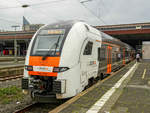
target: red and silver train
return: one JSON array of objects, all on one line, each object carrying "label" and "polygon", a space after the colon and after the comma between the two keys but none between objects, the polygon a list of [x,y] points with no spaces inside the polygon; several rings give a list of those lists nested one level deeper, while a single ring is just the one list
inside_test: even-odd
[{"label": "red and silver train", "polygon": [[37,31],[33,37],[29,45],[26,57],[24,73],[24,76],[22,80],[22,88],[24,92],[28,91],[31,93],[31,97],[37,101],[48,101],[52,98],[61,99],[72,97],[83,91],[88,84],[91,79],[98,77],[103,76],[103,74],[110,74],[112,71],[128,62],[132,59],[134,50],[128,45],[110,36],[103,33],[87,24],[83,22],[77,21],[66,21],[68,22],[57,23],[49,25],[44,26]]}]

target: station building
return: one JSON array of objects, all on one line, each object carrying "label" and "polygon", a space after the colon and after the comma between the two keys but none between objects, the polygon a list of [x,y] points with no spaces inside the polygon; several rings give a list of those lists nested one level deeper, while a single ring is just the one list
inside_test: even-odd
[{"label": "station building", "polygon": [[[14,47],[17,46],[17,55],[20,56],[24,56],[26,55],[26,51],[28,47],[30,41],[35,32],[42,26],[44,25],[42,24],[30,24],[23,16],[23,23],[24,23],[22,27],[23,30],[21,31],[1,32],[0,33],[0,56],[13,56],[14,54]],[[142,43],[146,41],[150,41],[150,22],[148,23],[144,23],[126,24],[115,25],[97,26],[93,26],[96,28],[114,37],[119,39],[124,42],[127,43],[136,49],[136,50],[141,51],[142,49]],[[17,44],[15,44],[15,39],[17,42]]]},{"label": "station building", "polygon": [[[33,35],[40,27],[44,25],[45,24],[30,24],[30,23],[24,16],[23,19],[22,31],[14,31],[0,32],[0,56],[14,56],[14,49],[16,45],[17,49],[17,55],[20,56],[25,56],[26,54],[27,49],[30,41]],[[16,40],[16,44],[15,42]]]},{"label": "station building", "polygon": [[105,32],[105,33],[110,35],[114,37],[119,39],[124,42],[127,43],[136,49],[141,49],[142,45],[142,42],[145,41],[150,41],[150,22],[146,23],[142,23],[128,24],[112,25],[101,26],[97,26],[95,27],[101,31]]},{"label": "station building", "polygon": [[14,43],[16,39],[17,45],[16,43],[17,49],[17,55],[20,56],[24,56],[26,55],[26,51],[31,38],[32,38],[32,37],[35,32],[28,32],[28,33],[21,31],[17,32],[0,32],[0,56],[13,56],[14,54],[14,48],[15,44]]}]

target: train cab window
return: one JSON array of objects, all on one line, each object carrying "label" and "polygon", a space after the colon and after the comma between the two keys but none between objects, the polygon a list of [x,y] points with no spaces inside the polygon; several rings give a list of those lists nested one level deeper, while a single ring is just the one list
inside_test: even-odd
[{"label": "train cab window", "polygon": [[91,42],[89,41],[85,47],[83,54],[84,55],[91,55],[92,53],[93,42]]},{"label": "train cab window", "polygon": [[32,55],[37,55],[35,56],[39,55],[41,56],[46,55],[51,56],[57,54],[55,53],[60,51],[61,44],[63,39],[63,35],[38,35],[35,40],[35,44],[33,46]]},{"label": "train cab window", "polygon": [[65,39],[64,35],[65,33],[65,29],[43,29],[39,31],[35,37],[35,39],[34,39],[30,55],[33,56],[59,56],[62,48],[64,37]]}]

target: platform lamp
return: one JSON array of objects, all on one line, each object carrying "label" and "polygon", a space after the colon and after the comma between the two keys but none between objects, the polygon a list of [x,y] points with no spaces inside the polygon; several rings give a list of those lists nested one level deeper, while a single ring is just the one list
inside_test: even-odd
[{"label": "platform lamp", "polygon": [[14,62],[17,62],[18,61],[17,56],[17,45],[16,32],[17,27],[21,27],[17,25],[15,25],[10,27],[14,28],[15,32],[14,45]]}]

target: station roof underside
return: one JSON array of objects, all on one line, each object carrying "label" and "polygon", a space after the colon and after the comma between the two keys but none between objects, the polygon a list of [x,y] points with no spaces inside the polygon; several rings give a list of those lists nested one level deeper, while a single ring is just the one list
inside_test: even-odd
[{"label": "station roof underside", "polygon": [[[130,39],[135,40],[150,40],[150,29],[138,29],[134,30],[120,30],[114,31],[116,30],[112,31],[104,31],[102,32],[106,32],[105,33],[120,39],[123,40],[132,40]],[[14,38],[19,39],[31,39],[35,32],[36,31],[31,31],[33,32],[14,32],[8,33],[10,32],[4,33],[1,32],[0,34],[0,38],[1,40],[5,39],[3,40],[10,39],[16,39]]]},{"label": "station roof underside", "polygon": [[137,29],[139,30],[135,29],[137,30],[125,30],[111,31],[102,31],[105,32],[105,33],[120,39],[123,40],[150,40],[150,29]]},{"label": "station roof underside", "polygon": [[[142,23],[132,24],[113,25],[99,26],[94,26],[94,27],[103,32],[105,32],[105,33],[117,38],[123,41],[136,40],[144,41],[146,40],[150,41],[150,22],[146,23]],[[34,34],[37,31],[19,31],[15,32],[0,32],[0,40],[11,40],[17,38],[15,39],[22,40],[31,39]]]}]

